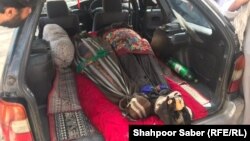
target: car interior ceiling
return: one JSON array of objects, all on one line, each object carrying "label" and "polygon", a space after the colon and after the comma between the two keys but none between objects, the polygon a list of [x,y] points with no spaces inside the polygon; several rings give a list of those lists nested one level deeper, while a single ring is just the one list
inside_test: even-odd
[{"label": "car interior ceiling", "polygon": [[[189,82],[196,90],[203,94],[206,98],[211,99],[215,93],[218,79],[223,71],[224,55],[226,53],[224,39],[221,39],[220,34],[213,30],[213,34],[209,36],[201,33],[197,33],[203,41],[203,43],[196,42],[191,38],[186,31],[182,29],[174,23],[164,24],[164,20],[160,9],[154,7],[149,10],[146,10],[140,22],[142,22],[141,32],[143,36],[149,40],[156,55],[161,61],[166,62],[169,58],[173,57],[179,60],[183,64],[189,67],[194,72],[195,76],[199,80],[198,83]],[[42,40],[42,34],[43,28],[46,24],[55,23],[63,27],[67,32],[71,36],[84,30],[87,31],[94,31],[115,22],[124,22],[128,23],[129,19],[128,13],[122,11],[121,7],[108,8],[108,9],[103,8],[102,12],[97,12],[92,16],[93,13],[89,13],[89,6],[100,7],[100,2],[96,6],[92,6],[96,3],[90,3],[90,1],[82,2],[80,10],[73,10],[72,13],[68,13],[67,5],[64,1],[58,2],[52,1],[47,3],[47,16],[40,17],[39,24],[39,33],[38,38],[34,38],[26,72],[26,80],[29,87],[34,94],[38,104],[43,122],[44,123],[48,123],[46,110],[48,93],[52,87],[53,81],[55,77],[55,67],[52,62],[51,53],[49,46],[49,44]],[[45,129],[48,129],[48,124],[43,124]],[[47,137],[49,137],[49,133],[45,132]],[[172,37],[176,37],[174,41]],[[167,29],[174,29],[171,31]],[[96,2],[98,0],[92,0]]]}]

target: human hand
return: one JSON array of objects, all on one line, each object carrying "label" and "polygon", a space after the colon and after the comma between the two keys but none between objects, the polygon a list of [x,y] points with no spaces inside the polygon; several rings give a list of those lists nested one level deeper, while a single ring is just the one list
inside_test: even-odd
[{"label": "human hand", "polygon": [[229,8],[228,10],[230,11],[234,11],[238,9],[243,5],[249,2],[249,0],[235,0]]}]

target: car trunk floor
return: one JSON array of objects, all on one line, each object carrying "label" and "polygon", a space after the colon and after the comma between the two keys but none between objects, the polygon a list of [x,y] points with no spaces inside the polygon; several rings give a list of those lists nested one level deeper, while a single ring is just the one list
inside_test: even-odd
[{"label": "car trunk floor", "polygon": [[202,105],[207,108],[210,108],[211,104],[210,105],[210,100],[212,96],[213,93],[212,92],[209,88],[202,83],[198,81],[198,82],[187,81],[183,79],[170,69],[169,67],[159,60],[159,63],[163,72],[165,76],[172,80],[181,86],[191,95]]}]

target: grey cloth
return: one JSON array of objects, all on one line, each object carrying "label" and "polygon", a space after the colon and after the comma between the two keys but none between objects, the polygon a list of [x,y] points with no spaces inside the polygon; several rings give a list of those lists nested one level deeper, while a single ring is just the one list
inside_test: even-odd
[{"label": "grey cloth", "polygon": [[43,39],[49,42],[51,47],[52,57],[53,60],[58,68],[66,68],[70,66],[73,60],[74,56],[74,52],[75,52],[73,44],[66,32],[62,27],[56,24],[47,24],[44,28],[43,35]]}]

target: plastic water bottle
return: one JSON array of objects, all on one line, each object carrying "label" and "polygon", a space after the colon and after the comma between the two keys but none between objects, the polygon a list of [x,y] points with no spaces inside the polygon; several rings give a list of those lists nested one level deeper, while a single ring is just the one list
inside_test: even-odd
[{"label": "plastic water bottle", "polygon": [[196,83],[199,81],[193,77],[195,76],[192,74],[188,68],[181,64],[177,61],[171,58],[172,59],[169,59],[167,63],[169,67],[173,70],[183,78],[189,81],[194,81]]}]

